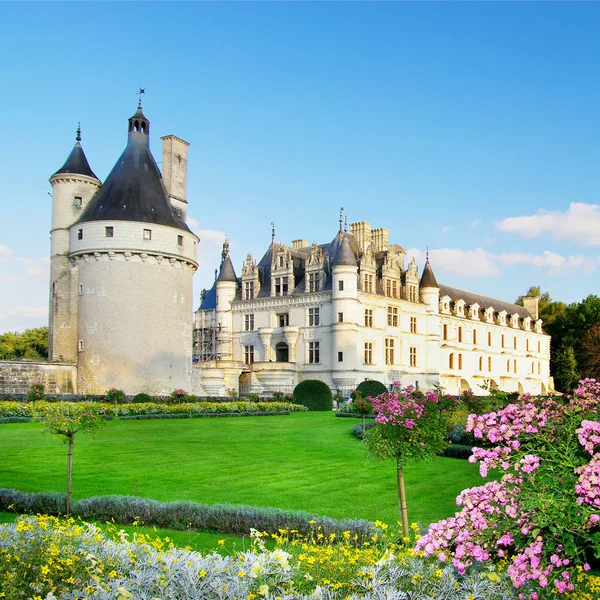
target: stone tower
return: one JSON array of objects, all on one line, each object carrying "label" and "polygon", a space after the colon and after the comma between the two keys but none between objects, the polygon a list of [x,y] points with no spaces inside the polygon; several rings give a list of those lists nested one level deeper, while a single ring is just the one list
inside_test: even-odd
[{"label": "stone tower", "polygon": [[53,190],[52,199],[51,250],[49,325],[49,360],[54,361],[77,363],[77,292],[78,288],[77,271],[73,269],[69,257],[69,227],[79,218],[93,196],[102,185],[90,167],[81,144],[81,130],[78,126],[75,145],[63,166],[51,176],[50,181]]},{"label": "stone tower", "polygon": [[[192,311],[192,277],[197,267],[196,257],[198,240],[181,217],[185,212],[176,213],[149,146],[150,123],[143,113],[140,103],[134,116],[129,119],[127,146],[100,189],[83,206],[77,219],[72,219],[69,229],[69,259],[72,271],[71,304],[77,307],[69,351],[78,361],[78,393],[102,393],[114,386],[130,393],[166,394],[178,388],[191,389],[192,341],[191,317]],[[90,185],[100,186],[92,173],[87,175]]]}]

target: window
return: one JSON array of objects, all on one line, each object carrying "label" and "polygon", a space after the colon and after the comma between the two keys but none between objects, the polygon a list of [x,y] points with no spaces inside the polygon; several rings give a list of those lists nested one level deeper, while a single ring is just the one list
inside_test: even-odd
[{"label": "window", "polygon": [[308,362],[311,364],[315,364],[320,362],[320,342],[309,342],[309,355]]},{"label": "window", "polygon": [[396,298],[397,296],[397,286],[398,282],[395,280],[387,279],[386,282],[386,296]]},{"label": "window", "polygon": [[507,372],[510,372],[511,368],[510,369],[511,363],[510,359],[507,360],[507,364],[506,368]]},{"label": "window", "polygon": [[182,246],[183,246],[183,237],[182,235],[178,235],[177,238],[177,245]]},{"label": "window", "polygon": [[339,351],[338,350],[337,356],[338,354],[338,362],[343,362],[343,352]]},{"label": "window", "polygon": [[244,299],[248,300],[250,299],[254,299],[254,282],[252,281],[248,281],[244,283]]},{"label": "window", "polygon": [[319,308],[309,308],[308,313],[308,325],[311,326],[318,326],[319,324]]},{"label": "window", "polygon": [[105,227],[105,237],[110,237],[111,239],[114,235],[114,229],[112,226],[109,226]]},{"label": "window", "polygon": [[409,354],[410,366],[412,367],[416,367],[417,365],[417,348],[415,347],[410,347]]},{"label": "window", "polygon": [[143,239],[146,240],[151,240],[152,234],[151,230],[149,229],[144,229],[143,232]]},{"label": "window", "polygon": [[516,373],[517,373],[517,361],[515,358],[513,361],[513,372]]},{"label": "window", "polygon": [[526,340],[526,351],[529,352],[530,350],[530,341],[528,337]]},{"label": "window", "polygon": [[517,340],[516,335],[513,339],[513,347],[516,351],[517,349]]},{"label": "window", "polygon": [[541,364],[539,361],[537,364],[537,372],[539,376],[541,373]]},{"label": "window", "polygon": [[285,256],[281,255],[277,258],[279,258],[279,267],[283,267],[284,265],[284,257]]},{"label": "window", "polygon": [[452,352],[449,356],[449,369],[454,369],[454,355]]},{"label": "window", "polygon": [[479,371],[483,371],[483,357],[479,357],[479,363],[478,368],[479,366]]},{"label": "window", "polygon": [[537,352],[540,353],[541,351],[541,343],[539,340],[537,343]]},{"label": "window", "polygon": [[490,332],[488,332],[488,346],[491,346],[492,344],[492,333]]},{"label": "window", "polygon": [[83,238],[83,231],[82,229],[78,229],[77,239],[80,240],[84,239]]},{"label": "window", "polygon": [[244,318],[244,327],[245,331],[253,331],[254,329],[254,314],[246,314]]},{"label": "window", "polygon": [[[56,292],[57,290],[57,285],[55,281],[52,285],[52,298],[56,298],[57,294]],[[82,286],[80,286],[80,294],[81,292]]]},{"label": "window", "polygon": [[409,288],[409,301],[412,302],[416,302],[416,286],[412,285]]},{"label": "window", "polygon": [[79,340],[78,343],[78,351],[81,352],[84,350],[84,344],[83,340]]},{"label": "window", "polygon": [[446,340],[448,339],[448,326],[447,324],[443,324],[443,339]]},{"label": "window", "polygon": [[338,291],[343,291],[344,289],[344,282],[343,280],[339,280],[338,283]]},{"label": "window", "polygon": [[413,333],[417,333],[417,318],[415,317],[410,317],[410,332]]},{"label": "window", "polygon": [[84,289],[83,284],[79,284],[78,289],[78,295],[83,295],[84,291]]},{"label": "window", "polygon": [[392,338],[385,338],[385,363],[388,365],[393,365],[395,361],[395,340]]},{"label": "window", "polygon": [[76,196],[74,197],[73,206],[77,208],[82,208],[83,201],[82,203],[82,197],[78,196]]},{"label": "window", "polygon": [[310,273],[309,276],[309,292],[318,292],[319,290],[319,273]]},{"label": "window", "polygon": [[244,346],[244,360],[245,364],[252,364],[254,361],[254,345]]},{"label": "window", "polygon": [[387,322],[388,326],[398,327],[398,308],[394,307],[388,307],[387,312]]},{"label": "window", "polygon": [[505,346],[505,337],[503,333],[501,336],[501,347],[504,348]]},{"label": "window", "polygon": [[372,342],[365,342],[364,347],[364,362],[369,365],[372,364],[373,346]]},{"label": "window", "polygon": [[458,342],[462,342],[463,340],[463,329],[462,327],[458,327]]},{"label": "window", "polygon": [[461,370],[462,370],[463,366],[463,357],[462,353],[459,353],[458,356],[458,369]]},{"label": "window", "polygon": [[371,309],[365,309],[365,327],[373,327],[373,310]]},{"label": "window", "polygon": [[367,293],[373,293],[373,275],[371,274],[365,274],[364,277],[364,291]]},{"label": "window", "polygon": [[277,320],[279,328],[280,327],[287,327],[289,324],[289,314],[287,313],[282,313],[277,315]]},{"label": "window", "polygon": [[343,312],[338,312],[338,323],[343,323],[344,321],[344,317]]},{"label": "window", "polygon": [[477,344],[477,330],[475,329],[473,329],[473,344]]},{"label": "window", "polygon": [[492,358],[490,357],[488,357],[488,371],[491,372],[492,370]]},{"label": "window", "polygon": [[275,280],[275,296],[284,296],[288,295],[288,277],[276,277]]}]

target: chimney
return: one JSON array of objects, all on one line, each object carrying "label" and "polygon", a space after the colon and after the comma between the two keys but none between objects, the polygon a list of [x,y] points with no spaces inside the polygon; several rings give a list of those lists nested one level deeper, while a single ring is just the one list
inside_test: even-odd
[{"label": "chimney", "polygon": [[539,297],[532,297],[528,296],[523,298],[523,304],[524,308],[528,310],[531,315],[533,321],[537,321],[539,318]]},{"label": "chimney", "polygon": [[292,249],[299,249],[307,247],[309,245],[307,239],[301,238],[303,239],[297,239],[292,241]]},{"label": "chimney", "polygon": [[178,218],[185,222],[187,215],[187,202],[186,198],[187,178],[187,156],[189,143],[173,135],[161,137],[163,145],[162,152],[162,177],[169,200]]}]

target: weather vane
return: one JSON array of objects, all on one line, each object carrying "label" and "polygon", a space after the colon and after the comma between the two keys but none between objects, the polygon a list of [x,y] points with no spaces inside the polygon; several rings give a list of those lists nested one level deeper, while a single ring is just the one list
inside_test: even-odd
[{"label": "weather vane", "polygon": [[275,222],[273,221],[271,222],[272,228],[272,245],[274,244],[275,236]]},{"label": "weather vane", "polygon": [[142,94],[146,93],[145,92],[145,89],[140,87],[139,90],[139,92],[134,93],[139,96],[138,104],[138,108],[141,109],[142,107]]},{"label": "weather vane", "polygon": [[343,217],[343,213],[344,207],[340,207],[339,226],[340,233],[342,231]]}]

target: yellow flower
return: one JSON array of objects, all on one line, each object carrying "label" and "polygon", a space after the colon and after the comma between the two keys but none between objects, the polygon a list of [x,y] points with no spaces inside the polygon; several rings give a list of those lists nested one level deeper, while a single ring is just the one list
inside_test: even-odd
[{"label": "yellow flower", "polygon": [[241,578],[245,577],[246,575],[247,574],[243,571],[239,571],[238,573],[238,577]]},{"label": "yellow flower", "polygon": [[199,573],[199,577],[201,578],[205,578],[207,574],[206,571],[202,570]]},{"label": "yellow flower", "polygon": [[221,546],[224,546],[225,542],[225,540],[221,539],[222,540],[218,540],[218,544]]}]

